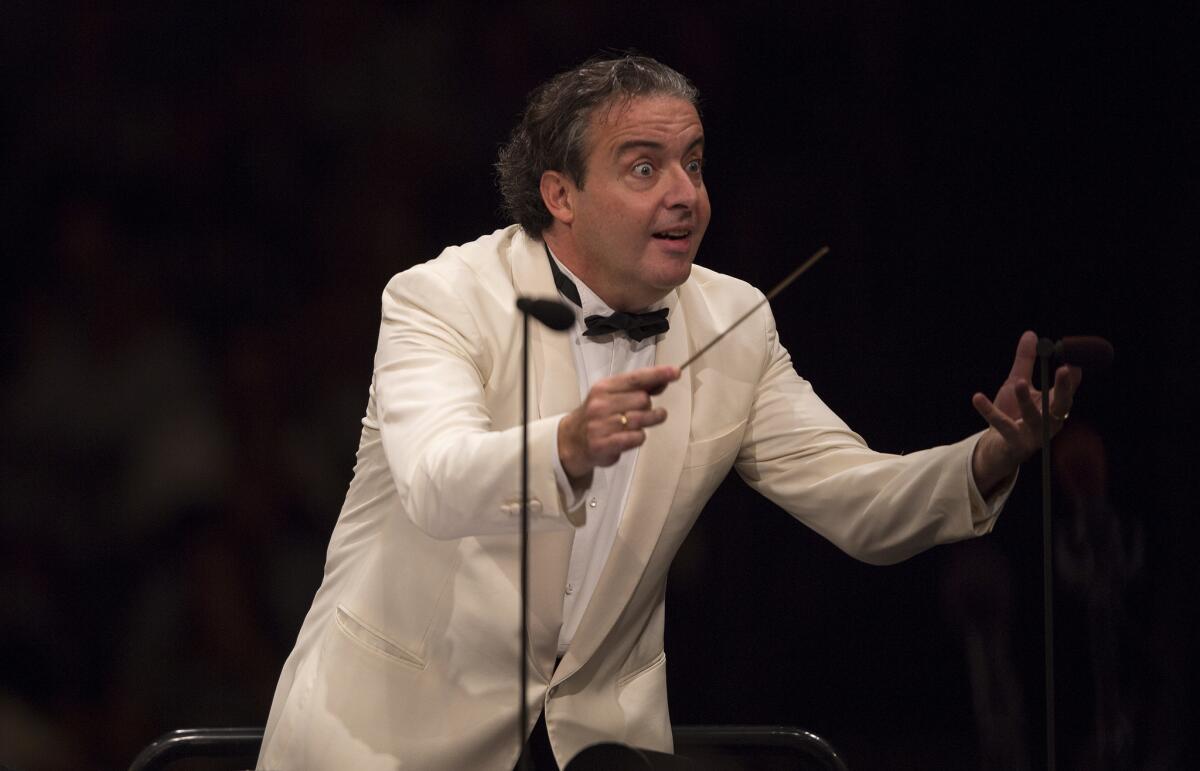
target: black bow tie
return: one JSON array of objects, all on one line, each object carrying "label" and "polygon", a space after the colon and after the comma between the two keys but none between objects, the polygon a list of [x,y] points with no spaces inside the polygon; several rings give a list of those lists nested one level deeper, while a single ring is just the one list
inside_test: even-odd
[{"label": "black bow tie", "polygon": [[666,332],[669,327],[667,307],[650,312],[638,313],[615,312],[609,316],[592,315],[585,318],[586,330],[583,336],[590,337],[611,334],[622,331],[635,342]]},{"label": "black bow tie", "polygon": [[[609,316],[591,315],[585,319],[586,328],[584,337],[593,337],[623,332],[632,340],[637,341],[664,333],[670,328],[667,318],[669,311],[666,307],[653,311],[638,313],[615,312]],[[578,306],[583,307],[577,286],[564,274],[550,254],[548,246],[544,245],[556,286],[562,295]]]}]

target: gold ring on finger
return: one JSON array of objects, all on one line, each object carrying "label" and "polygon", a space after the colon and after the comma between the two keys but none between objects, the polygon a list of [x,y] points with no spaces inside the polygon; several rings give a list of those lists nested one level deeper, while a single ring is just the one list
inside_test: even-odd
[{"label": "gold ring on finger", "polygon": [[1060,422],[1064,422],[1071,416],[1069,411],[1061,416],[1055,415],[1052,411],[1049,416],[1054,420]]},{"label": "gold ring on finger", "polygon": [[623,412],[618,415],[620,423],[622,427],[628,427],[629,421],[627,415]]}]

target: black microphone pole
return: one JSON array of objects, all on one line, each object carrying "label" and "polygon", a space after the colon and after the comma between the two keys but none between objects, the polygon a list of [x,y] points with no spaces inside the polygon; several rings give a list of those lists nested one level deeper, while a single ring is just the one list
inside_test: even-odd
[{"label": "black microphone pole", "polygon": [[519,296],[516,304],[522,315],[523,336],[522,349],[522,450],[521,461],[520,598],[520,612],[521,616],[519,649],[520,671],[519,692],[520,706],[518,715],[519,725],[519,750],[520,766],[523,771],[528,768],[524,748],[526,740],[528,673],[527,652],[529,637],[528,622],[529,568],[529,518],[528,503],[529,457],[528,436],[529,414],[529,319],[531,315],[553,330],[562,332],[574,322],[574,313],[562,303],[552,300],[537,300]]},{"label": "black microphone pole", "polygon": [[1045,338],[1038,339],[1037,350],[1040,367],[1042,423],[1042,447],[1041,456],[1042,490],[1043,584],[1044,621],[1044,658],[1046,733],[1046,755],[1048,771],[1055,771],[1056,767],[1053,589],[1052,530],[1051,513],[1051,446],[1049,398],[1053,383],[1051,358],[1058,359],[1061,363],[1103,370],[1111,364],[1114,354],[1113,346],[1106,339],[1090,336],[1063,337],[1058,342]]},{"label": "black microphone pole", "polygon": [[[1047,770],[1052,771],[1056,770],[1054,667],[1053,593],[1052,535],[1051,512],[1051,477],[1050,416],[1049,397],[1052,383],[1050,362],[1054,344],[1044,338],[1039,341],[1037,350],[1040,364],[1040,376],[1042,391],[1042,450],[1041,455],[1042,489],[1043,585],[1044,623],[1044,660]],[[1051,343],[1047,347],[1042,343]]]},{"label": "black microphone pole", "polygon": [[524,749],[526,738],[527,708],[527,682],[528,606],[529,582],[528,578],[529,558],[528,548],[529,526],[528,501],[529,455],[528,445],[529,355],[529,312],[523,308],[522,376],[522,439],[521,482],[520,579],[521,585],[520,612],[521,616],[519,649],[520,671],[519,748],[520,771],[528,771],[528,760]]}]

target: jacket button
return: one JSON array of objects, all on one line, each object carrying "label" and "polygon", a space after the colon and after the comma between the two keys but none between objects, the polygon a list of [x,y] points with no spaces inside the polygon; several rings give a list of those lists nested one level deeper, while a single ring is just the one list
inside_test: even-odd
[{"label": "jacket button", "polygon": [[531,515],[539,515],[542,511],[542,504],[540,500],[536,499],[530,499],[528,503],[528,510]]}]

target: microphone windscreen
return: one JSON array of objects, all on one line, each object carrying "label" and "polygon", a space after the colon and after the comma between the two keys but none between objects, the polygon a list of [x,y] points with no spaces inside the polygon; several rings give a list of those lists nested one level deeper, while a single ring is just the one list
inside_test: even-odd
[{"label": "microphone windscreen", "polygon": [[1062,362],[1090,369],[1104,369],[1110,366],[1114,357],[1114,349],[1111,343],[1105,339],[1097,336],[1065,336],[1055,345],[1055,353]]},{"label": "microphone windscreen", "polygon": [[560,331],[568,329],[575,322],[575,316],[571,309],[563,303],[555,300],[537,299],[522,297],[517,299],[517,307],[521,310],[528,313],[540,322],[553,330]]}]

